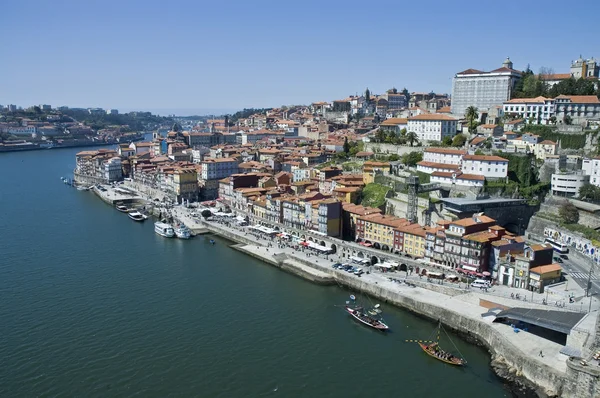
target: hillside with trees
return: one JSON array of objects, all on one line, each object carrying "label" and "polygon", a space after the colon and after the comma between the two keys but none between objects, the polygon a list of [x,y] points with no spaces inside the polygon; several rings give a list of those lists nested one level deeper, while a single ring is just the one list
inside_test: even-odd
[{"label": "hillside with trees", "polygon": [[534,98],[540,96],[554,98],[560,95],[596,95],[600,97],[600,88],[597,90],[592,80],[580,78],[581,79],[570,78],[562,81],[551,87],[540,78],[540,76],[553,74],[552,70],[545,68],[541,68],[540,74],[536,75],[528,66],[521,78],[517,83],[513,94],[513,98]]}]

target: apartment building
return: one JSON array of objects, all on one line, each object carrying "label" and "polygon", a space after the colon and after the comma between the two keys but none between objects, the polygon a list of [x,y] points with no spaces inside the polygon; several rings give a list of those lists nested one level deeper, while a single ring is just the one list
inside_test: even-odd
[{"label": "apartment building", "polygon": [[421,141],[441,141],[446,137],[453,137],[457,131],[457,120],[454,118],[445,114],[433,113],[434,114],[425,113],[418,115],[409,117],[408,119],[407,128],[409,132],[415,132],[420,142]]},{"label": "apartment building", "polygon": [[394,247],[394,229],[411,223],[408,220],[388,215],[374,214],[370,214],[358,218],[356,222],[356,227],[355,234],[357,241],[368,247],[372,246],[376,248],[391,251]]}]

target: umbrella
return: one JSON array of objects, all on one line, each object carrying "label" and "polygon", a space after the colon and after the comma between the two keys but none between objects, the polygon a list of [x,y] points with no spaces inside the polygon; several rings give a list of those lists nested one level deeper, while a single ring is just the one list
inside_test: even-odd
[{"label": "umbrella", "polygon": [[485,271],[481,273],[483,274],[481,275],[486,276],[490,276],[491,274],[489,272]]}]

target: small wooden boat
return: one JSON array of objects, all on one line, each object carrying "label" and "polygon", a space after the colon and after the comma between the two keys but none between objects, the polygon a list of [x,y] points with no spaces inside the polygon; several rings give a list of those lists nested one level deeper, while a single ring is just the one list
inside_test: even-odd
[{"label": "small wooden boat", "polygon": [[423,343],[419,342],[419,346],[429,355],[445,363],[458,366],[462,366],[466,364],[465,360],[443,350],[439,348],[438,343],[432,343],[428,345]]},{"label": "small wooden boat", "polygon": [[362,307],[354,307],[346,306],[345,308],[348,313],[355,319],[361,323],[372,328],[382,331],[388,330],[390,328],[386,324],[381,321],[370,316],[365,313]]},{"label": "small wooden boat", "polygon": [[[458,366],[462,366],[466,365],[467,361],[462,356],[450,338],[450,335],[448,338],[455,348],[457,352],[459,352],[460,356],[457,356],[449,352],[444,350],[439,347],[440,331],[443,329],[440,321],[437,328],[434,332],[434,334],[437,330],[437,337],[436,341],[426,340],[407,340],[407,342],[417,342],[423,351],[432,357],[438,360],[451,365]],[[445,330],[443,331],[448,335]]]}]

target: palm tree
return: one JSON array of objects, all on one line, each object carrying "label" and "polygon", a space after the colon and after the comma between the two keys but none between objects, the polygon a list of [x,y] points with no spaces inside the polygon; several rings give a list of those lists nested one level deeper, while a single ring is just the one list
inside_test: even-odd
[{"label": "palm tree", "polygon": [[465,112],[465,115],[468,121],[468,126],[469,132],[473,132],[475,126],[474,125],[475,120],[478,119],[478,109],[474,106],[468,106]]},{"label": "palm tree", "polygon": [[414,142],[417,141],[418,141],[418,137],[416,133],[411,131],[407,133],[405,139],[409,142],[411,147],[412,147]]}]

